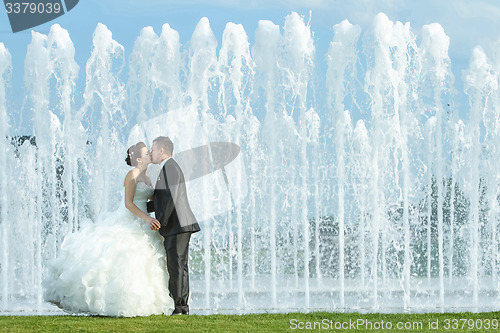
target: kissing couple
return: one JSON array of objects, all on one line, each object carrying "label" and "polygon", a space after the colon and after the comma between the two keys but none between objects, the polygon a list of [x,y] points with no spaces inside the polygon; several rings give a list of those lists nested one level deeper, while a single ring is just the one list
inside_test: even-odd
[{"label": "kissing couple", "polygon": [[[125,162],[133,168],[127,174],[124,181],[124,206],[102,220],[86,226],[74,233],[67,235],[56,258],[50,260],[46,265],[48,270],[43,282],[45,300],[55,304],[68,312],[110,316],[146,316],[156,314],[189,314],[189,272],[188,265],[190,235],[201,230],[189,204],[183,172],[173,157],[173,142],[167,137],[161,136],[152,141],[151,152],[142,141],[128,148]],[[154,186],[147,172],[150,163],[159,164],[161,168]],[[154,218],[149,214],[154,212]]]}]

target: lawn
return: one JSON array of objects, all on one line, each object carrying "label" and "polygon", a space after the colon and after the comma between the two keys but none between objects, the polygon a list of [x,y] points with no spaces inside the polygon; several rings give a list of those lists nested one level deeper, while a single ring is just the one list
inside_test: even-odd
[{"label": "lawn", "polygon": [[411,314],[371,314],[314,312],[310,313],[231,315],[152,316],[148,317],[122,318],[78,316],[0,316],[0,332],[275,332],[292,331],[367,332],[386,331],[409,332],[493,332],[499,331],[500,312],[479,313]]}]

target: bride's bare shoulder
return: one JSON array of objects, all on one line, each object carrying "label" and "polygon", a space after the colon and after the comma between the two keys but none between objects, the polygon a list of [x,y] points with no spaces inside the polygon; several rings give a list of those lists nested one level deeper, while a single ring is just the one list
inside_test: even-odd
[{"label": "bride's bare shoulder", "polygon": [[140,172],[137,168],[133,168],[135,169],[130,170],[127,174],[124,180],[124,186],[128,183],[132,182],[132,180],[135,184],[137,180],[138,175],[139,177]]}]

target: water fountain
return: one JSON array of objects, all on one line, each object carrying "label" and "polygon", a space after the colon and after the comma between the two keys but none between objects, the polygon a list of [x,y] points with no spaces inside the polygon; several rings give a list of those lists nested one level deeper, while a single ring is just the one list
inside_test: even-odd
[{"label": "water fountain", "polygon": [[[143,127],[150,119],[161,119],[178,152],[215,141],[236,142],[240,147],[243,172],[232,174],[237,184],[224,199],[231,209],[211,214],[211,204],[200,203],[202,233],[193,236],[191,258],[192,309],[199,313],[309,310],[348,311],[497,311],[500,305],[499,249],[500,197],[500,173],[495,163],[500,159],[500,99],[499,94],[500,52],[488,56],[480,47],[473,50],[468,70],[462,76],[466,92],[456,92],[448,54],[449,38],[439,24],[425,25],[418,34],[407,23],[393,22],[384,14],[377,15],[367,32],[345,20],[335,26],[327,56],[317,53],[312,30],[297,13],[288,15],[282,28],[269,21],[259,21],[252,46],[242,25],[227,23],[220,48],[206,17],[198,23],[188,44],[181,45],[179,34],[166,23],[159,36],[149,27],[142,29],[129,56],[104,25],[99,24],[94,32],[92,53],[86,64],[84,91],[74,89],[80,69],[74,59],[75,49],[67,31],[55,24],[47,36],[34,32],[25,59],[26,107],[32,116],[32,137],[24,138],[9,125],[15,123],[13,110],[9,110],[11,61],[9,51],[0,42],[0,313],[57,311],[42,300],[41,282],[46,260],[55,256],[64,237],[86,223],[99,223],[100,215],[117,208],[122,201],[121,182],[128,169],[122,160],[127,145],[142,137],[149,143],[158,129]],[[216,183],[219,192],[212,192],[209,178],[190,184],[189,191],[211,196],[223,192],[224,182]],[[455,102],[456,96],[465,93],[471,104],[459,109]]]}]

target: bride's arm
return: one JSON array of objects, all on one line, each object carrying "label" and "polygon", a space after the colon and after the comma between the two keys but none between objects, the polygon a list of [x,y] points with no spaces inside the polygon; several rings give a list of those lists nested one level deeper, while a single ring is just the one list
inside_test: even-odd
[{"label": "bride's arm", "polygon": [[154,218],[145,213],[136,206],[133,201],[136,189],[136,178],[138,174],[137,170],[133,168],[127,175],[124,182],[125,190],[125,206],[130,212],[150,225],[151,229],[156,230],[159,228],[159,222]]}]

